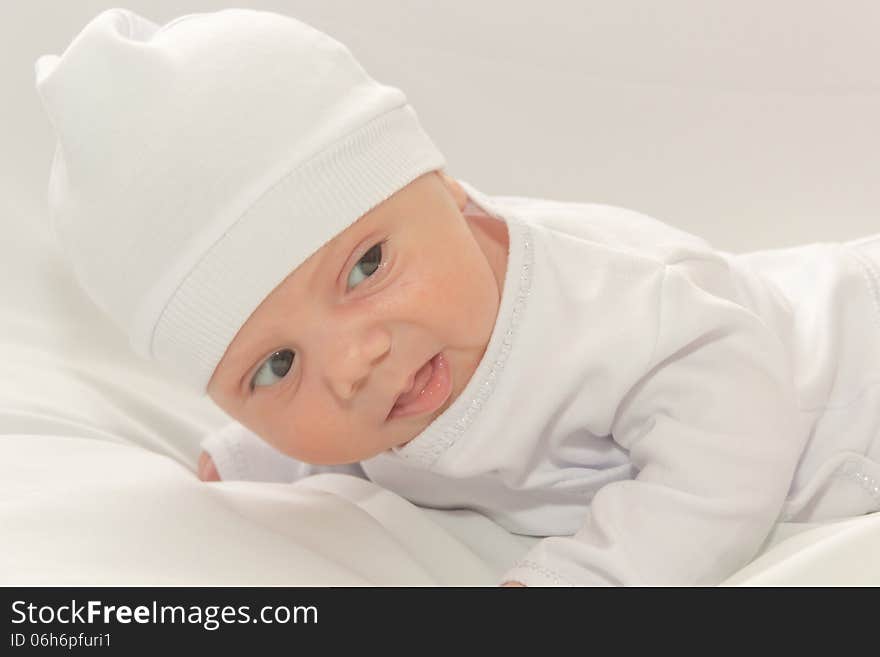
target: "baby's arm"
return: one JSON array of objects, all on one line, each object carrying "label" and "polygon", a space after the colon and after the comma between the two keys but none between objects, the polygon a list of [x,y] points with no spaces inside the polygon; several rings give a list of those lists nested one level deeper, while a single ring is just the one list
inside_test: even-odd
[{"label": "baby's arm", "polygon": [[698,258],[667,265],[654,351],[642,376],[620,402],[611,424],[613,439],[626,449],[639,472],[635,479],[607,484],[594,496],[582,528],[571,537],[549,537],[538,544],[500,580],[516,580],[529,585],[567,584],[582,585],[716,585],[754,558],[778,517],[808,433],[802,426],[787,348],[758,316],[733,301],[738,299],[737,283],[724,260],[705,253]]},{"label": "baby's arm", "polygon": [[275,449],[247,428],[236,422],[232,422],[204,439],[201,444],[204,451],[199,461],[199,478],[206,481],[225,480],[242,480],[280,482],[292,482],[309,475],[324,472],[337,472],[367,478],[359,463],[340,465],[317,466],[305,463],[289,457]]}]

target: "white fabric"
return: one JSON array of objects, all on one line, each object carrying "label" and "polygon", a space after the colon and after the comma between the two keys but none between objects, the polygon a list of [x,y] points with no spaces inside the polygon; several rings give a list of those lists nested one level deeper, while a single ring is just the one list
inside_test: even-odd
[{"label": "white fabric", "polygon": [[[512,532],[546,537],[503,576],[529,584],[719,584],[755,557],[778,520],[820,521],[880,511],[880,390],[876,373],[880,372],[880,236],[846,244],[831,243],[739,256],[714,250],[705,242],[638,213],[614,207],[519,198],[489,197],[463,182],[472,200],[507,224],[511,240],[508,267],[498,319],[482,362],[459,398],[421,434],[405,445],[360,463],[369,479],[425,507],[478,509]],[[257,462],[286,458],[272,450],[247,456],[260,443],[241,428],[204,443],[221,458],[223,476],[241,478],[235,463],[249,463],[248,478],[261,469]]]},{"label": "white fabric", "polygon": [[[0,551],[0,581],[4,585],[185,585],[403,586],[450,585],[493,586],[505,567],[536,540],[511,534],[476,512],[421,509],[371,482],[340,474],[319,474],[291,485],[243,482],[204,484],[173,459],[135,447],[64,435],[5,435],[0,438],[0,488],[4,502],[0,509],[5,541]],[[858,521],[817,526],[785,525],[776,544],[727,583],[741,585],[838,584],[880,584],[880,561],[871,558],[880,548],[880,513]]]},{"label": "white fabric", "polygon": [[83,28],[60,57],[47,54],[36,61],[36,88],[59,138],[49,184],[49,204],[56,232],[80,285],[127,335],[137,354],[160,362],[171,375],[202,393],[232,339],[258,305],[295,267],[362,215],[419,176],[444,166],[445,159],[424,131],[403,92],[372,80],[344,45],[296,19],[271,12],[237,9],[183,16],[161,26],[129,10],[113,8],[100,13]]}]

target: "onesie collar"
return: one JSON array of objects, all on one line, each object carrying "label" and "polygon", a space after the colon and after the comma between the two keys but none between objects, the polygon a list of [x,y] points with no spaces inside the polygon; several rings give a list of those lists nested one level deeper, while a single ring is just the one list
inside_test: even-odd
[{"label": "onesie collar", "polygon": [[482,193],[466,182],[459,181],[473,203],[488,214],[505,222],[508,229],[508,262],[495,325],[482,358],[468,383],[454,402],[417,436],[402,446],[391,448],[391,453],[413,465],[430,470],[436,461],[465,434],[475,419],[492,400],[494,388],[517,337],[517,328],[528,299],[532,281],[534,261],[532,231],[526,220],[516,214],[514,209]]}]

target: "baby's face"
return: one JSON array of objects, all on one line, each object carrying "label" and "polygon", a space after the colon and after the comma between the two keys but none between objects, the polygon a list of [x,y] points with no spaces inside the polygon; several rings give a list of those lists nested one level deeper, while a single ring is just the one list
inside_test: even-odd
[{"label": "baby's face", "polygon": [[[423,175],[360,218],[302,264],[265,298],[234,338],[208,384],[208,395],[228,414],[282,452],[311,464],[339,464],[360,461],[407,442],[420,433],[458,397],[480,362],[493,329],[505,275],[508,243],[506,224],[494,219],[466,218],[460,213],[468,197],[457,183],[438,171]],[[414,379],[414,375],[440,352],[448,364],[451,385],[432,379],[434,400],[421,413],[388,417],[399,396],[412,384],[421,385],[430,366]]]}]

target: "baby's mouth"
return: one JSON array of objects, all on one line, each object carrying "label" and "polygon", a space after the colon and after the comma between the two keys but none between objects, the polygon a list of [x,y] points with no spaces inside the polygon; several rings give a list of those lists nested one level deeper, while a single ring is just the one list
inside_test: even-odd
[{"label": "baby's mouth", "polygon": [[451,395],[452,379],[449,364],[442,351],[434,356],[413,375],[411,384],[397,398],[388,415],[386,420],[431,412],[440,407]]},{"label": "baby's mouth", "polygon": [[398,395],[394,406],[401,407],[413,401],[417,397],[424,387],[430,377],[433,368],[432,363],[435,357],[433,357],[421,366],[413,376],[410,384],[408,388]]}]

